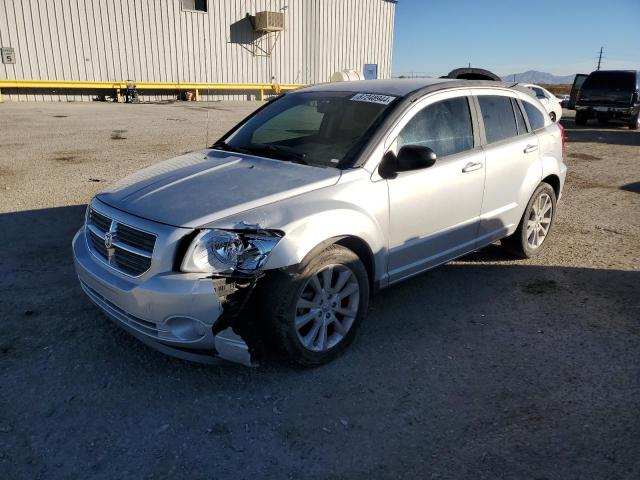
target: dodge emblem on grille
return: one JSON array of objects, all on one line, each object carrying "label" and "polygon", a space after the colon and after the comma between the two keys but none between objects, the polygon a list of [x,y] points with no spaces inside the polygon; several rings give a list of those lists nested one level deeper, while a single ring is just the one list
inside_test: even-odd
[{"label": "dodge emblem on grille", "polygon": [[112,247],[113,235],[111,232],[106,232],[105,235],[104,240],[104,244],[107,249],[109,249]]}]

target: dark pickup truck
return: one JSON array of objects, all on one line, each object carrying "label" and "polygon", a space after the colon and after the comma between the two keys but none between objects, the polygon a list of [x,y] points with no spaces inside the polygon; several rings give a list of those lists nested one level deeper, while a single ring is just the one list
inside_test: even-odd
[{"label": "dark pickup truck", "polygon": [[576,111],[575,121],[577,125],[585,125],[589,119],[596,118],[602,124],[615,119],[624,121],[632,129],[638,129],[640,125],[640,72],[634,71],[601,71],[592,72],[583,83],[578,94],[575,107]]}]

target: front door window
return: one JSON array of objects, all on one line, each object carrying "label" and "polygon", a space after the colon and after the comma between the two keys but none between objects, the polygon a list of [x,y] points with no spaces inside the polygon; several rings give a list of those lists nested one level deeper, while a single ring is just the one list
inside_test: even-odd
[{"label": "front door window", "polygon": [[414,116],[398,135],[398,149],[405,145],[420,145],[428,147],[434,151],[439,158],[469,150],[473,147],[473,130],[467,97],[458,97],[437,102],[428,106]]}]

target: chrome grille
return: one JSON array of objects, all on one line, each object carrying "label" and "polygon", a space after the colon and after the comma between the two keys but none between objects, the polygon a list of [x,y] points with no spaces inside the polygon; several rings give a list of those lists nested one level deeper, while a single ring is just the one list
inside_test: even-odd
[{"label": "chrome grille", "polygon": [[108,257],[108,251],[106,247],[105,248],[104,238],[101,237],[89,229],[89,234],[91,242],[92,248],[106,258]]},{"label": "chrome grille", "polygon": [[124,243],[141,249],[145,251],[152,252],[155,244],[156,236],[145,232],[144,232],[120,223],[118,224],[117,233],[118,240]]},{"label": "chrome grille", "polygon": [[103,215],[92,209],[91,209],[89,213],[89,219],[91,223],[92,223],[101,230],[105,232],[109,230],[111,223],[111,219]]},{"label": "chrome grille", "polygon": [[[152,255],[156,239],[155,235],[122,223],[103,214],[91,208],[87,220],[87,242],[92,252],[99,258],[113,268],[131,276],[140,276],[150,268]],[[111,246],[107,247],[107,236],[111,237]]]}]

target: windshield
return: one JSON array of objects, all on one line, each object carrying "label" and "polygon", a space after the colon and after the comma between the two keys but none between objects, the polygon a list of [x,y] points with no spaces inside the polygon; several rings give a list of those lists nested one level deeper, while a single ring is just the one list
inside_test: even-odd
[{"label": "windshield", "polygon": [[265,107],[222,142],[215,143],[214,147],[223,149],[323,167],[345,168],[348,159],[367,137],[366,133],[397,98],[392,96],[344,92],[301,92],[286,95]]}]

